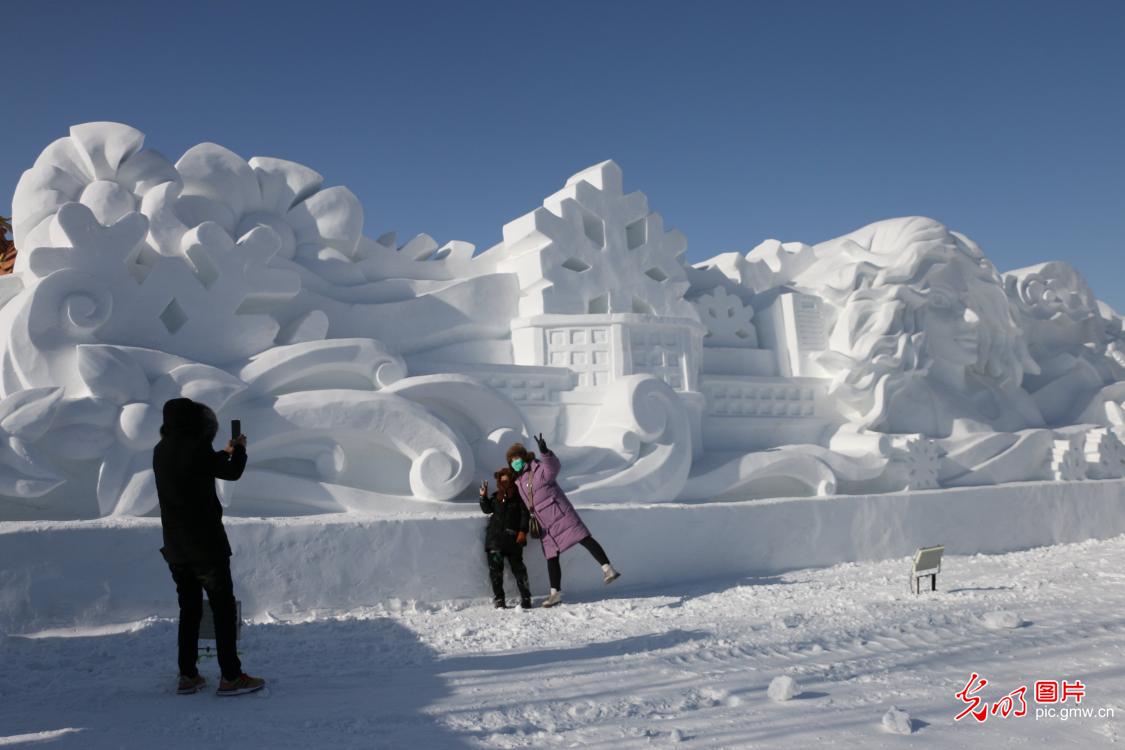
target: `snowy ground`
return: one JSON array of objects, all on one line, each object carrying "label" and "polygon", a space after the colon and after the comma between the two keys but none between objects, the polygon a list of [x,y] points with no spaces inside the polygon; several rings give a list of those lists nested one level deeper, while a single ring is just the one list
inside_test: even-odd
[{"label": "snowy ground", "polygon": [[[412,603],[346,613],[310,613],[307,621],[269,622],[245,627],[241,649],[247,671],[269,679],[267,692],[223,700],[211,692],[181,697],[173,693],[175,623],[160,619],[106,632],[43,633],[0,640],[0,744],[84,748],[313,747],[356,748],[656,747],[672,745],[709,748],[1109,746],[1125,734],[1125,536],[1001,555],[947,557],[939,593],[916,596],[906,593],[906,560],[850,564],[765,578],[631,589],[626,576],[600,599],[571,600],[558,610],[496,611],[485,601]],[[1029,716],[953,722],[964,704],[954,696],[975,670],[990,681],[980,694],[988,702],[1027,684]],[[1036,718],[1031,685],[1036,679],[1082,680],[1094,718]],[[792,674],[804,691],[793,701],[775,704],[765,694],[771,677]],[[879,720],[893,703],[911,714],[914,734],[902,737],[883,730]],[[564,573],[571,578],[599,574],[580,549],[564,556]],[[1024,624],[1013,629],[988,627],[987,612],[1017,612]],[[202,669],[213,685],[218,667],[210,660]],[[1095,716],[1104,708],[1114,708],[1115,719]]]}]

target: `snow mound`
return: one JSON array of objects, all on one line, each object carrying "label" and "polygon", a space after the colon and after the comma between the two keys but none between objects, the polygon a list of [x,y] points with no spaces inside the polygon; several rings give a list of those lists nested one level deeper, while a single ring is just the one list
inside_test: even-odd
[{"label": "snow mound", "polygon": [[982,625],[987,628],[993,630],[1013,629],[1019,627],[1023,624],[1023,620],[1017,613],[1003,610],[998,610],[985,613],[981,618]]},{"label": "snow mound", "polygon": [[893,705],[882,717],[882,725],[885,730],[892,733],[906,735],[912,734],[913,730],[911,717],[907,712]]},{"label": "snow mound", "polygon": [[783,675],[774,678],[771,682],[768,688],[768,696],[775,701],[787,701],[792,699],[800,693],[800,689],[798,684],[791,676]]}]

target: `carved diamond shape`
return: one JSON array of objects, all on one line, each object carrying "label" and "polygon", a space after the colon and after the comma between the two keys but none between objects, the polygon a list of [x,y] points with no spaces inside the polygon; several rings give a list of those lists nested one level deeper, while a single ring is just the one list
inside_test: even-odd
[{"label": "carved diamond shape", "polygon": [[579,273],[589,270],[591,266],[577,257],[571,257],[561,264],[563,268]]},{"label": "carved diamond shape", "polygon": [[170,334],[174,334],[184,326],[188,320],[186,313],[174,297],[164,309],[158,317]]}]

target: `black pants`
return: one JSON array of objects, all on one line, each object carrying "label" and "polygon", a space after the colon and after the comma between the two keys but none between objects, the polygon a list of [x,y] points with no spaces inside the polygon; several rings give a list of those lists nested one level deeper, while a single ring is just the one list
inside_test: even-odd
[{"label": "black pants", "polygon": [[[599,565],[605,565],[609,564],[609,560],[604,550],[601,546],[591,535],[578,542],[595,558]],[[547,559],[550,588],[557,590],[561,590],[561,566],[558,555]]]},{"label": "black pants", "polygon": [[504,560],[507,559],[522,599],[529,599],[531,595],[528,580],[528,573],[522,558],[522,548],[513,542],[505,545],[500,549],[494,550],[486,550],[491,585],[495,599],[504,599],[503,579],[504,575]]},{"label": "black pants", "polygon": [[178,656],[180,675],[197,676],[198,641],[202,609],[202,595],[205,590],[213,612],[217,649],[217,655],[222,677],[228,681],[236,679],[242,674],[242,667],[236,651],[237,609],[228,559],[204,564],[188,564],[168,563],[177,588],[180,613],[178,637]]}]

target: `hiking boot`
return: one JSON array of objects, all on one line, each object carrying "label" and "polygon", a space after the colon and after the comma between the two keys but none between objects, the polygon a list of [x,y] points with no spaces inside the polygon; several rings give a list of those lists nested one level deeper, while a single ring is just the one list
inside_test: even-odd
[{"label": "hiking boot", "polygon": [[261,678],[252,677],[244,673],[237,678],[231,681],[224,679],[220,680],[219,687],[217,691],[217,695],[222,696],[232,696],[255,692],[263,688],[265,684],[265,680]]},{"label": "hiking boot", "polygon": [[494,608],[498,609],[502,609],[507,608],[506,601],[504,598],[498,598],[494,599]]},{"label": "hiking boot", "polygon": [[206,681],[202,675],[197,674],[193,677],[182,675],[180,674],[176,693],[181,695],[192,694],[200,691],[204,686]]},{"label": "hiking boot", "polygon": [[552,589],[548,597],[542,602],[541,607],[548,608],[560,605],[562,600],[560,591]]},{"label": "hiking boot", "polygon": [[532,602],[529,596],[521,599],[520,604],[520,608],[526,610],[532,608]]},{"label": "hiking boot", "polygon": [[603,573],[603,582],[608,585],[620,577],[620,573],[615,570],[611,564],[602,565]]}]

